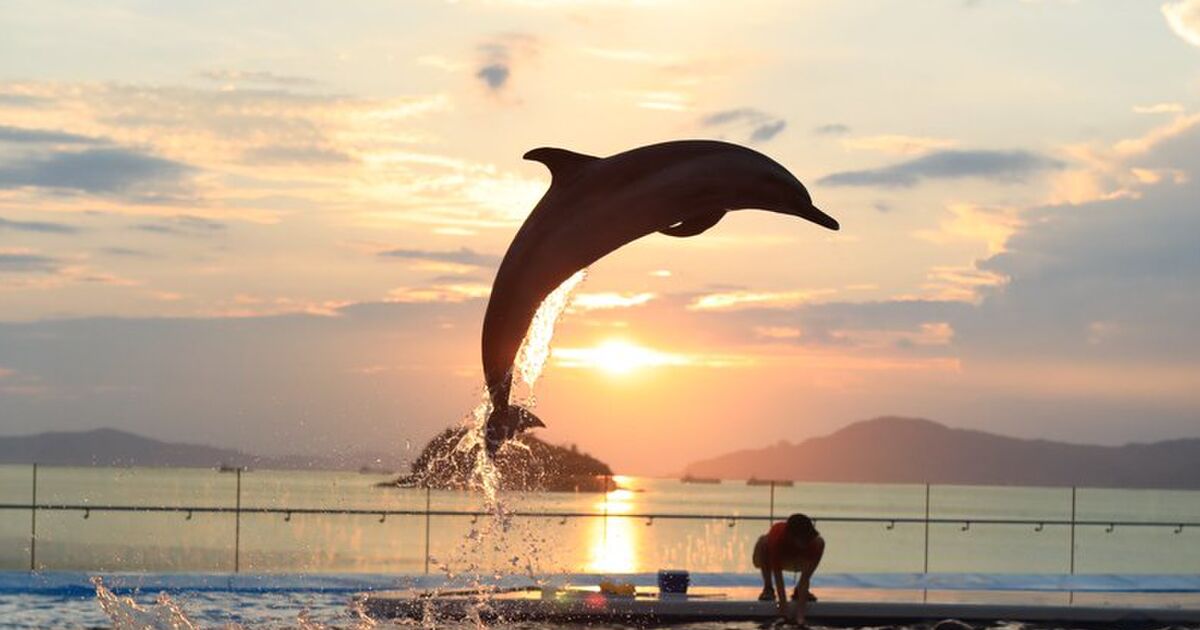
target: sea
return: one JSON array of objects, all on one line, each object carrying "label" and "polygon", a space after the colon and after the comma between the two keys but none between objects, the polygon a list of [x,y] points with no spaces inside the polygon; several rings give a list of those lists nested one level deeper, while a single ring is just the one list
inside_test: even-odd
[{"label": "sea", "polygon": [[[0,569],[12,575],[80,572],[96,576],[133,574],[279,576],[281,582],[303,575],[395,575],[399,586],[405,576],[604,575],[651,573],[664,568],[715,573],[754,573],[750,558],[754,542],[772,521],[800,511],[813,517],[828,544],[821,572],[836,574],[956,573],[989,574],[1200,574],[1200,491],[884,484],[686,482],[676,479],[615,476],[618,489],[605,493],[500,493],[498,516],[478,493],[380,486],[393,475],[354,472],[38,466],[9,466],[0,466]],[[196,627],[358,627],[345,595],[280,589],[262,593],[172,592],[167,600]],[[114,622],[93,593],[32,594],[0,589],[0,627],[111,627]],[[153,609],[158,592],[137,592],[132,602]]]}]

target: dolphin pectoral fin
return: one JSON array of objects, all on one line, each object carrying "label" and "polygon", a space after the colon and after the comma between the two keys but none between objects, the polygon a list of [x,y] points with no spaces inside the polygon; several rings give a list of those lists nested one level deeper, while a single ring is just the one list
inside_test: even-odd
[{"label": "dolphin pectoral fin", "polygon": [[690,218],[660,231],[660,233],[675,237],[688,237],[700,234],[714,226],[724,217],[726,211],[720,210],[703,214]]},{"label": "dolphin pectoral fin", "polygon": [[544,163],[550,171],[552,176],[552,184],[565,182],[571,179],[583,168],[601,158],[559,148],[547,147],[542,147],[531,150],[524,154],[523,159]]}]

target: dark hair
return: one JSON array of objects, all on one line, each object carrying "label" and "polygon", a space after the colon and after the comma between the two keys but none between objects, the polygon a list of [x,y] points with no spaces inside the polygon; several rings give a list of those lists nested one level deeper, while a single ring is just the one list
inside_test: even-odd
[{"label": "dark hair", "polygon": [[786,530],[790,536],[809,540],[819,535],[812,520],[806,515],[801,513],[791,514],[787,520]]}]

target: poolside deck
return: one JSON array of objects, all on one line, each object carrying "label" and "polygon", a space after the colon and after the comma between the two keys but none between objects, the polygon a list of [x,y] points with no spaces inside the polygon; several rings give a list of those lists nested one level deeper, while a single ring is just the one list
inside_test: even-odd
[{"label": "poolside deck", "polygon": [[[493,593],[489,598],[459,590],[434,597],[423,591],[380,591],[361,596],[365,612],[376,619],[463,619],[477,615],[484,620],[603,623],[643,626],[706,621],[728,622],[739,621],[768,622],[777,617],[774,603],[752,600],[754,594],[743,589],[698,588],[687,596],[658,597],[655,593],[634,597],[606,596],[594,590],[544,591],[533,588]],[[1200,624],[1200,605],[1152,605],[1143,597],[1140,605],[1086,603],[1070,604],[1048,602],[1044,592],[1022,602],[980,601],[938,601],[939,597],[962,598],[962,594],[933,593],[933,601],[889,601],[877,598],[823,600],[809,605],[808,622],[818,625],[847,627],[913,624],[953,619],[969,622],[1015,621],[1071,627],[1160,627],[1165,625]],[[929,592],[916,595],[928,599]]]}]

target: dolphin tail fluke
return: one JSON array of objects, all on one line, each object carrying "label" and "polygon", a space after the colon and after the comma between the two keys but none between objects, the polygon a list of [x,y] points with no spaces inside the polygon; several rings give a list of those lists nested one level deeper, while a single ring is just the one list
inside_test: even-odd
[{"label": "dolphin tail fluke", "polygon": [[523,407],[512,405],[511,407],[516,410],[518,416],[517,427],[517,433],[522,432],[534,428],[543,428],[547,425],[531,411]]},{"label": "dolphin tail fluke", "polygon": [[529,410],[518,405],[509,405],[495,409],[489,417],[486,425],[485,442],[488,455],[494,455],[504,442],[527,430],[546,426],[542,420]]}]

